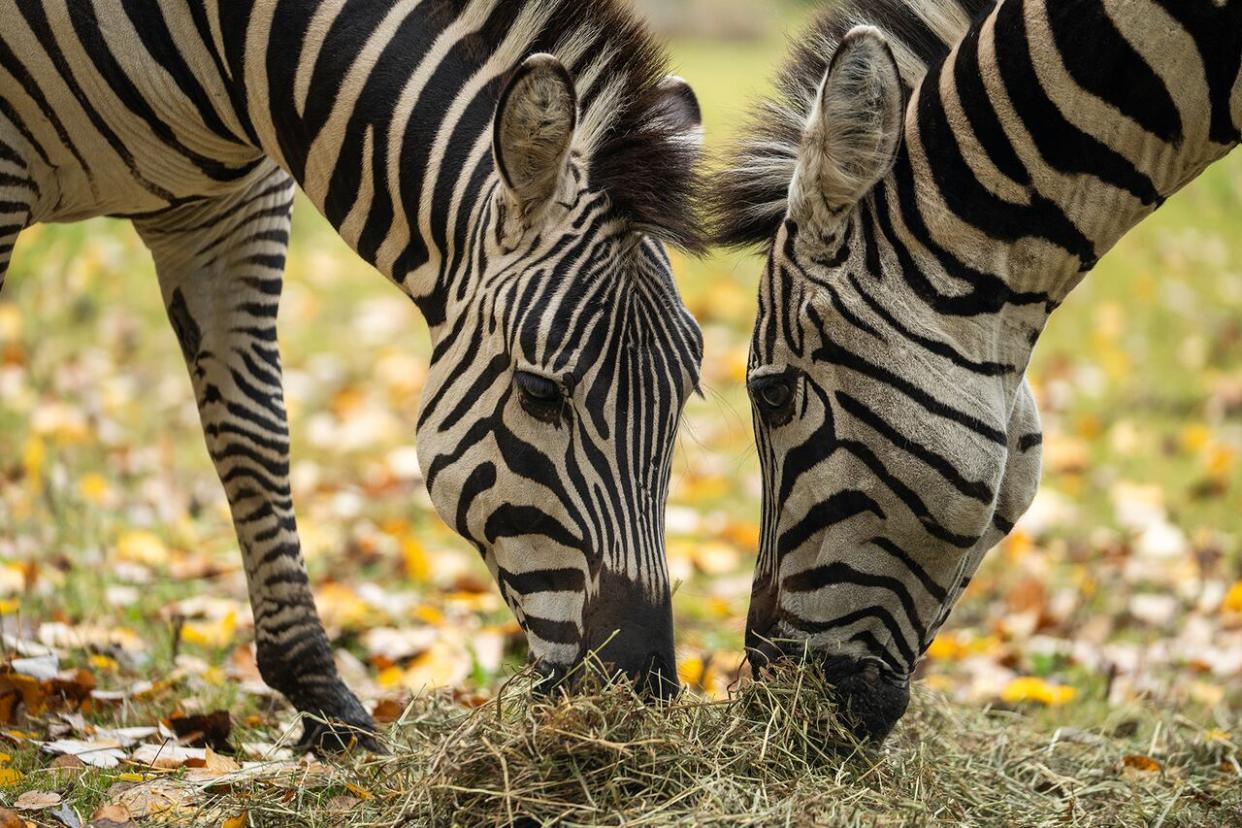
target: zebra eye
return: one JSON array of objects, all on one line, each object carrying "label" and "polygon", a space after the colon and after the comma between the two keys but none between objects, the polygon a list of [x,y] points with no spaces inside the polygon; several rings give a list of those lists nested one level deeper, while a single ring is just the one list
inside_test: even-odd
[{"label": "zebra eye", "polygon": [[518,372],[515,377],[524,406],[537,415],[543,415],[549,412],[554,413],[558,412],[564,400],[564,392],[561,385],[546,377],[526,372]]},{"label": "zebra eye", "polygon": [[788,420],[794,396],[793,379],[787,375],[760,378],[752,381],[749,386],[752,397],[763,416],[776,425],[782,424]]},{"label": "zebra eye", "polygon": [[764,386],[759,393],[760,398],[764,405],[772,409],[778,409],[783,407],[789,400],[792,395],[791,390],[788,385],[783,383],[775,383]]}]

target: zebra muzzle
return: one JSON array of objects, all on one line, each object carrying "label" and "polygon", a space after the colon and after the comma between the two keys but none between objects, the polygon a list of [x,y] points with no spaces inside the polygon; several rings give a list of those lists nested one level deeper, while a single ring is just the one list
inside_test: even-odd
[{"label": "zebra muzzle", "polygon": [[671,698],[679,689],[673,643],[673,623],[670,597],[666,591],[661,600],[653,600],[643,585],[635,583],[624,576],[602,573],[599,591],[589,603],[584,614],[585,632],[582,657],[597,665],[602,665],[609,675],[623,674],[630,679],[638,692],[661,698]]}]

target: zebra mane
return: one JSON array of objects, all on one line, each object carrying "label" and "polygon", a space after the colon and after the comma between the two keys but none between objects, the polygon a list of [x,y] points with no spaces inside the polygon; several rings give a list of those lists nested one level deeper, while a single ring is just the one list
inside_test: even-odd
[{"label": "zebra mane", "polygon": [[580,98],[580,127],[576,147],[588,161],[588,178],[591,188],[607,193],[615,209],[637,227],[650,229],[657,237],[693,253],[706,250],[706,235],[696,207],[703,189],[701,149],[670,114],[668,95],[659,88],[669,73],[669,56],[625,0],[542,0],[547,17],[534,45],[558,55],[575,78]]},{"label": "zebra mane", "polygon": [[713,242],[730,247],[760,247],[770,243],[788,211],[788,192],[796,170],[802,138],[819,87],[844,34],[857,25],[873,25],[885,33],[896,57],[907,101],[930,67],[943,60],[976,20],[994,7],[996,0],[830,0],[806,33],[791,44],[791,53],[776,78],[776,91],[758,103],[733,147],[707,185],[707,207],[711,217]]}]

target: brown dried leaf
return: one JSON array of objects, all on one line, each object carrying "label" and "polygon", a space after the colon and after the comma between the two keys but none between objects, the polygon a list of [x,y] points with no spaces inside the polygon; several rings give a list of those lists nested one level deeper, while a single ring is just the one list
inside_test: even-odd
[{"label": "brown dried leaf", "polygon": [[41,810],[55,807],[60,804],[62,799],[59,793],[47,791],[26,791],[17,798],[13,806],[20,810]]},{"label": "brown dried leaf", "polygon": [[377,723],[384,724],[391,723],[398,720],[404,711],[405,705],[396,699],[386,698],[379,701],[372,713],[373,718]]},{"label": "brown dried leaf", "polygon": [[132,820],[132,816],[128,808],[123,805],[113,804],[106,804],[95,811],[92,816],[86,828],[136,828],[136,823]]},{"label": "brown dried leaf", "polygon": [[198,794],[194,787],[169,778],[159,778],[130,787],[116,795],[110,804],[124,806],[129,812],[132,818],[139,819],[159,814],[177,814],[189,808]]},{"label": "brown dried leaf", "polygon": [[44,683],[32,677],[14,672],[6,665],[0,669],[0,724],[10,724],[15,720],[18,705],[23,706],[30,715],[39,715],[46,707],[48,693]]},{"label": "brown dried leaf", "polygon": [[196,782],[209,781],[241,770],[240,764],[228,756],[223,756],[214,752],[210,748],[206,748],[204,760],[192,760],[186,764],[191,769],[186,776],[187,780]]},{"label": "brown dried leaf", "polygon": [[54,771],[59,777],[75,779],[85,770],[86,765],[81,759],[76,756],[68,754],[64,754],[56,757],[48,766],[49,770]]},{"label": "brown dried leaf", "polygon": [[1161,763],[1151,757],[1144,755],[1131,754],[1124,757],[1122,761],[1123,767],[1142,772],[1158,772],[1164,769]]},{"label": "brown dried leaf", "polygon": [[231,733],[231,719],[227,710],[218,710],[206,714],[174,716],[169,720],[169,724],[183,744],[199,747],[209,747],[220,750],[229,748],[228,740]]},{"label": "brown dried leaf", "polygon": [[92,691],[96,688],[96,679],[92,672],[83,668],[79,668],[75,670],[65,672],[50,680],[48,686],[51,692],[77,704],[81,704],[90,700]]}]

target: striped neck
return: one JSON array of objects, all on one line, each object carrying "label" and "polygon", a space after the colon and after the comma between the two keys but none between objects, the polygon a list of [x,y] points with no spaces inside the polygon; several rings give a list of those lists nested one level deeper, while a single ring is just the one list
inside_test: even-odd
[{"label": "striped neck", "polygon": [[[491,148],[493,118],[500,91],[515,67],[534,52],[551,52],[570,70],[578,88],[580,114],[573,148],[594,188],[608,189],[614,203],[625,204],[625,193],[615,193],[616,172],[600,168],[599,157],[619,155],[600,150],[626,131],[650,127],[638,105],[648,104],[663,67],[662,55],[624,4],[610,0],[385,0],[366,4],[337,0],[286,0],[274,4],[219,3],[213,22],[218,24],[217,46],[242,89],[255,140],[297,179],[311,200],[357,252],[427,308],[438,306],[446,285],[473,271],[474,236],[491,206],[498,181]],[[642,205],[659,203],[643,191],[632,199]],[[655,187],[636,175],[637,187]]]},{"label": "striped neck", "polygon": [[475,218],[492,173],[489,130],[501,78],[526,54],[545,19],[496,0],[462,3],[419,0],[357,4],[336,0],[299,0],[255,6],[248,22],[245,67],[245,90],[261,145],[293,174],[311,200],[357,253],[418,300],[434,294],[447,258]]}]

